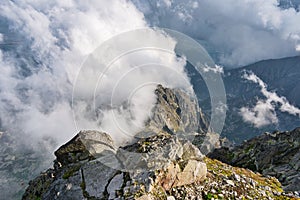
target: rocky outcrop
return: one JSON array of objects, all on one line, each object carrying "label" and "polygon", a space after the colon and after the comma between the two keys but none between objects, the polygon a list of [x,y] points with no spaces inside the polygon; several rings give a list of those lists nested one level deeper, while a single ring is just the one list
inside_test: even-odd
[{"label": "rocky outcrop", "polygon": [[[64,145],[55,152],[56,158],[54,169],[50,169],[31,182],[22,199],[34,199],[38,198],[47,199],[112,199],[118,197],[122,197],[133,198],[148,193],[155,193],[161,190],[167,191],[174,187],[191,184],[203,180],[206,176],[207,171],[206,164],[202,161],[203,156],[197,148],[188,141],[181,141],[175,136],[166,133],[143,139],[132,145],[121,148],[115,152],[110,150],[113,142],[101,149],[107,149],[97,155],[89,153],[88,148],[83,145],[95,135],[99,135],[92,139],[96,145],[103,144],[110,137],[104,133],[93,131],[85,131],[80,133],[68,143]],[[113,169],[105,159],[107,155],[102,153],[106,151],[111,152],[110,158],[117,158],[112,162],[118,162],[120,166],[125,166],[127,167],[119,170],[116,164]],[[168,148],[161,148],[161,144],[167,147]]]},{"label": "rocky outcrop", "polygon": [[[74,162],[69,162],[64,165],[57,163],[53,169],[49,169],[31,182],[22,199],[135,199],[213,199],[250,199],[252,198],[287,199],[291,198],[284,194],[280,184],[276,178],[263,176],[246,169],[234,167],[206,157],[202,155],[198,148],[189,142],[180,140],[175,136],[165,134],[152,136],[129,146],[121,148],[123,151],[144,154],[153,153],[163,145],[171,145],[174,151],[169,151],[164,155],[158,153],[155,162],[162,159],[162,167],[151,170],[145,169],[143,165],[136,163],[137,158],[133,157],[121,158],[119,153],[111,151],[113,155],[120,158],[118,162],[130,165],[130,162],[139,167],[133,168],[133,170],[120,170],[109,167],[100,158],[106,155],[101,153],[97,159],[88,157],[85,160],[81,159]],[[74,139],[58,150],[67,149],[73,151],[74,149],[72,144],[78,144],[78,140]],[[89,130],[78,134],[75,138],[85,138],[79,136],[82,134],[88,134]],[[81,152],[85,155],[86,149],[77,151],[78,157]],[[97,132],[105,138],[109,137],[104,133]],[[61,154],[57,154],[58,156],[56,161],[62,159]],[[91,134],[98,133],[91,130]],[[67,148],[69,144],[73,148]],[[102,142],[101,137],[97,138]],[[150,166],[153,161],[149,161]]]},{"label": "rocky outcrop", "polygon": [[[82,131],[55,152],[56,157],[53,168],[48,170],[30,182],[29,186],[24,194],[22,199],[43,199],[47,200],[58,199],[152,199],[227,199],[263,197],[290,199],[283,194],[280,184],[276,178],[267,178],[245,169],[235,168],[215,160],[205,157],[198,148],[189,139],[194,136],[196,132],[204,132],[207,127],[203,116],[195,100],[189,98],[187,94],[179,90],[172,90],[159,86],[156,91],[158,98],[157,103],[153,110],[153,117],[146,123],[145,130],[139,133],[136,141],[129,145],[116,148],[112,139],[107,133],[95,131]],[[209,136],[205,141],[214,141]]]},{"label": "rocky outcrop", "polygon": [[287,191],[295,191],[300,192],[300,184],[299,186],[300,178],[300,128],[296,128],[295,130],[288,132],[282,132],[266,133],[245,142],[239,146],[230,149],[225,147],[217,149],[208,155],[209,157],[214,158],[235,166],[244,167],[261,173],[265,175],[273,176],[277,177],[282,184],[284,189]]},{"label": "rocky outcrop", "polygon": [[155,92],[157,96],[157,103],[152,112],[153,114],[152,118],[149,121],[146,126],[153,131],[156,132],[163,130],[171,134],[178,132],[193,133],[191,132],[206,133],[208,130],[208,124],[197,102],[197,99],[193,98],[185,92],[179,89],[171,89],[158,85],[158,86]]},{"label": "rocky outcrop", "polygon": [[[203,156],[200,152],[184,135],[190,135],[194,136],[198,131],[203,133],[207,128],[207,124],[196,100],[192,98],[184,92],[178,89],[172,90],[159,85],[155,92],[157,95],[157,103],[153,109],[153,114],[151,119],[146,123],[144,131],[140,132],[137,136],[138,140],[132,144],[124,147],[116,148],[110,136],[106,133],[94,131],[82,131],[67,143],[59,148],[55,153],[56,159],[54,163],[54,169],[50,169],[39,177],[31,182],[23,198],[28,199],[40,198],[47,199],[65,199],[77,197],[78,199],[83,198],[112,198],[118,196],[135,196],[141,192],[150,192],[154,185],[168,189],[174,186],[180,186],[192,183],[204,179],[206,172],[206,166],[202,161]],[[176,166],[171,176],[166,170],[171,168]],[[173,179],[166,179],[164,175],[168,175]],[[156,182],[161,180],[164,184]],[[160,172],[155,170],[164,170]],[[157,177],[155,180],[153,176]]]},{"label": "rocky outcrop", "polygon": [[192,142],[198,147],[199,147],[205,155],[216,147],[219,147],[222,142],[219,137],[219,134],[214,133],[210,130],[209,125],[206,118],[198,104],[197,99],[192,96],[186,92],[179,89],[169,89],[159,85],[155,91],[157,98],[157,102],[155,106],[152,111],[153,114],[151,119],[146,123],[145,130],[150,130],[150,132],[144,131],[140,134],[144,137],[145,134],[157,133],[162,130],[170,134],[176,134],[179,138],[186,139]]}]

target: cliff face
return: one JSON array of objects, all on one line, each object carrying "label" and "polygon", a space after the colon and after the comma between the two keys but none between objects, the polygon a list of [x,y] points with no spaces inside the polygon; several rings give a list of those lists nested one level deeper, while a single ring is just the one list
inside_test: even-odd
[{"label": "cliff face", "polygon": [[208,124],[197,102],[197,99],[191,98],[188,94],[181,90],[177,89],[173,89],[165,88],[159,85],[155,92],[157,96],[157,103],[152,112],[153,116],[145,126],[149,128],[153,131],[156,132],[163,130],[171,134],[179,132],[183,132],[187,134],[198,132],[199,133],[206,133],[208,129]]},{"label": "cliff face", "polygon": [[273,176],[277,177],[282,184],[284,189],[288,191],[296,191],[300,192],[300,128],[296,128],[295,130],[288,132],[282,132],[266,133],[245,142],[239,146],[232,149],[224,148],[217,149],[213,152],[209,154],[209,157],[218,159],[229,164],[236,166],[248,168],[254,171],[257,171],[265,175]]},{"label": "cliff face", "polygon": [[[153,116],[146,124],[145,130],[138,134],[134,143],[123,147],[115,147],[114,142],[108,134],[96,131],[81,131],[69,142],[62,146],[55,152],[56,158],[53,169],[48,170],[30,182],[22,199],[125,199],[206,199],[219,198],[223,199],[234,198],[267,197],[280,199],[289,197],[284,196],[280,184],[276,178],[267,178],[245,169],[236,168],[212,159],[205,157],[197,147],[191,143],[190,138],[203,136],[207,127],[206,122],[196,101],[192,99],[183,91],[169,89],[158,86],[157,92],[157,104],[153,110]],[[207,140],[198,139],[198,142]],[[198,132],[203,134],[194,134]]]}]

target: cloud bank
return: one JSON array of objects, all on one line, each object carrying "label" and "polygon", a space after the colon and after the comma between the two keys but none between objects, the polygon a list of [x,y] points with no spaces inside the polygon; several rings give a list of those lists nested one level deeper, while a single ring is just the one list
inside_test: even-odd
[{"label": "cloud bank", "polygon": [[258,84],[261,89],[261,93],[263,94],[266,99],[259,99],[254,107],[251,108],[247,107],[243,107],[240,109],[240,113],[244,121],[252,124],[257,128],[271,124],[277,124],[279,121],[276,114],[276,109],[278,109],[282,112],[285,112],[292,115],[300,117],[300,109],[290,104],[286,98],[282,96],[278,96],[277,92],[272,92],[267,90],[267,85],[257,76],[252,72],[244,72],[243,78],[254,83]]},{"label": "cloud bank", "polygon": [[[133,0],[136,6],[144,13],[147,20],[150,24],[174,29],[185,33],[200,41],[204,41],[215,61],[227,67],[234,67],[241,66],[265,59],[278,58],[299,55],[300,43],[300,14],[295,8],[276,0],[242,0],[238,1],[232,0],[189,0],[185,1],[179,0]],[[286,8],[282,9],[279,5]]]},{"label": "cloud bank", "polygon": [[[162,83],[170,87],[190,87],[189,83],[178,81],[178,77],[187,79],[184,70],[185,60],[177,58],[173,55],[148,50],[130,54],[116,61],[106,73],[95,91],[96,101],[96,107],[93,107],[89,100],[84,98],[75,102],[76,110],[74,111],[72,105],[72,93],[74,84],[84,61],[100,44],[113,36],[129,30],[148,26],[143,14],[129,0],[109,1],[104,0],[96,1],[71,0],[63,1],[56,0],[51,2],[43,0],[39,1],[23,0],[17,2],[13,1],[4,1],[0,3],[0,18],[2,29],[8,29],[10,33],[14,33],[17,38],[10,38],[10,34],[2,33],[1,40],[5,43],[12,39],[19,41],[11,50],[1,49],[0,54],[0,125],[5,131],[22,136],[22,140],[34,146],[37,142],[46,138],[52,138],[56,141],[58,146],[71,138],[77,130],[74,124],[73,113],[79,129],[96,129],[110,132],[114,138],[120,143],[132,136],[142,125],[147,118],[155,100],[153,84],[141,88],[137,87],[147,82]],[[97,84],[98,77],[91,71],[85,78],[85,83],[78,88],[79,94],[83,96]],[[176,41],[157,31],[153,30],[153,37],[160,43],[166,43],[166,48],[174,52]],[[122,130],[129,131],[131,135],[121,135]],[[112,91],[114,91],[113,103],[111,101]],[[145,40],[142,36],[135,40]]]},{"label": "cloud bank", "polygon": [[[36,138],[53,137],[60,141],[67,141],[76,131],[73,121],[72,98],[72,88],[84,60],[104,41],[113,36],[128,30],[155,25],[171,28],[184,32],[200,41],[204,41],[222,65],[227,66],[240,66],[263,59],[297,55],[300,47],[300,14],[292,7],[282,9],[278,7],[279,3],[275,0],[268,0],[264,1],[256,0],[250,1],[242,0],[238,2],[231,0],[220,1],[192,0],[185,2],[178,0],[167,0],[145,1],[135,0],[129,1],[123,0],[108,2],[103,0],[95,2],[87,2],[82,0],[54,1],[50,2],[44,1],[21,0],[17,2],[11,1],[4,1],[0,3],[0,30],[9,30],[0,34],[0,40],[3,44],[13,41],[14,45],[12,50],[1,50],[0,55],[1,74],[0,79],[0,120],[0,125],[10,132],[23,132]],[[172,66],[178,76],[186,78],[183,69],[185,61],[165,54],[163,59],[157,52],[147,51],[140,53],[135,53],[115,63],[111,70],[105,74],[101,87],[97,87],[96,94],[99,109],[95,110],[90,104],[78,102],[75,116],[81,128],[99,128],[119,134],[119,128],[102,122],[111,120],[112,116],[119,118],[125,113],[133,112],[141,121],[132,121],[139,126],[149,114],[139,112],[140,108],[145,107],[149,110],[153,104],[153,87],[145,86],[150,102],[139,102],[137,97],[144,95],[141,89],[136,91],[136,85],[143,84],[141,80],[157,82],[162,82],[171,87],[183,86],[169,78],[169,69],[162,66]],[[270,123],[276,123],[276,115],[272,109],[272,103],[260,101],[258,107],[243,112],[249,114],[249,120],[255,121],[256,114],[263,108],[267,108],[262,115],[270,117],[255,123],[259,126]],[[298,111],[283,98],[275,96],[277,100],[270,101],[281,104],[280,110],[298,115]],[[112,90],[116,80],[120,80],[116,93],[121,98],[115,98],[112,106],[109,110],[105,105],[110,101],[109,97],[113,93],[105,93]],[[89,74],[86,83],[80,90],[83,96],[95,82],[97,78]],[[134,92],[130,111],[125,109],[124,98]],[[173,49],[176,42],[169,38],[167,48]],[[156,41],[160,42],[167,39],[158,32]],[[152,67],[141,67],[134,69],[142,63],[153,63]],[[121,126],[126,130],[133,124],[127,124],[125,118]],[[221,68],[206,68],[210,71],[222,72]],[[64,124],[63,130],[59,128],[58,123]],[[146,40],[141,37],[136,40]],[[128,74],[125,78],[121,74]]]}]

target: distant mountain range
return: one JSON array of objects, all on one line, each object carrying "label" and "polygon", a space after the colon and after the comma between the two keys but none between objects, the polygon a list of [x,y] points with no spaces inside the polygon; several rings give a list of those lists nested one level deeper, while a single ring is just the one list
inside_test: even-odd
[{"label": "distant mountain range", "polygon": [[[290,130],[296,127],[300,126],[300,121],[299,114],[291,114],[287,112],[282,112],[280,102],[272,101],[270,103],[274,110],[269,113],[261,113],[266,115],[271,114],[275,117],[274,121],[266,116],[265,116],[270,122],[260,126],[244,119],[241,110],[243,107],[247,108],[254,113],[254,109],[258,102],[268,101],[267,97],[262,93],[262,89],[259,84],[245,78],[245,74],[251,73],[265,83],[267,92],[287,102],[296,109],[300,107],[300,57],[291,57],[289,58],[275,59],[262,61],[243,67],[234,69],[224,70],[223,79],[227,97],[227,113],[226,120],[222,135],[237,143],[250,138],[266,131],[271,132],[275,130]],[[210,99],[208,91],[200,75],[196,73],[192,66],[188,64],[187,70],[203,111],[209,116],[210,112]],[[255,120],[260,120],[257,116]]]}]

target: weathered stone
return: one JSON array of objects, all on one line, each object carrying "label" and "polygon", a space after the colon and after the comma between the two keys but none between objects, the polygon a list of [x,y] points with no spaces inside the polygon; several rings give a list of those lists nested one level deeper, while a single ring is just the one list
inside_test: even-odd
[{"label": "weathered stone", "polygon": [[193,159],[197,159],[199,160],[203,158],[204,156],[196,146],[195,146],[191,143],[190,142],[186,142],[183,146],[183,152],[182,159],[184,160]]},{"label": "weathered stone", "polygon": [[155,199],[150,196],[152,195],[144,195],[140,197],[135,200],[151,200]]},{"label": "weathered stone", "polygon": [[231,180],[225,180],[226,183],[232,186],[234,186],[234,182]]},{"label": "weathered stone", "polygon": [[113,178],[117,171],[102,164],[103,163],[95,162],[85,164],[82,169],[82,173],[84,178],[85,187],[85,191],[91,196],[93,196],[99,198],[103,198],[106,187],[109,183],[109,181]]},{"label": "weathered stone", "polygon": [[92,159],[98,156],[104,151],[116,151],[116,149],[113,142],[111,138],[108,134],[102,132],[94,131],[80,131],[76,136],[67,143],[62,146],[56,151],[55,152],[56,158],[57,156],[57,161],[64,165],[70,163],[75,163],[79,161]]},{"label": "weathered stone", "polygon": [[128,170],[152,170],[169,167],[170,162],[174,161],[182,157],[183,151],[183,147],[181,143],[177,137],[168,137],[168,139],[164,139],[164,137],[153,136],[153,138],[142,142],[143,143],[147,143],[149,151],[142,153],[137,151],[142,147],[140,146],[131,146],[128,148],[121,148],[117,151],[117,155],[118,159],[122,162],[124,167]]},{"label": "weathered stone", "polygon": [[[56,199],[60,200],[75,199],[84,199],[82,189],[78,183],[82,183],[82,177],[79,169],[78,171],[73,172],[72,176],[69,177],[65,179],[64,178],[60,179],[56,179],[55,181],[51,183],[51,185],[46,193],[42,194],[40,198],[44,200],[51,200]],[[32,198],[27,198],[30,199]]]},{"label": "weathered stone", "polygon": [[162,187],[167,191],[171,189],[175,181],[176,181],[177,175],[181,170],[178,164],[176,163],[171,163],[167,169],[166,168],[166,172],[163,176],[162,180],[160,180]]},{"label": "weathered stone", "polygon": [[177,179],[175,183],[174,182],[174,186],[178,186],[187,185],[193,183],[197,181],[201,181],[205,179],[207,171],[206,164],[202,162],[195,160],[189,160],[183,171],[177,174]]},{"label": "weathered stone", "polygon": [[124,183],[123,177],[123,173],[121,173],[116,175],[115,175],[111,181],[110,182],[107,188],[107,192],[109,195],[109,199],[115,199],[117,196],[117,191],[121,191],[122,189],[123,181]]}]

